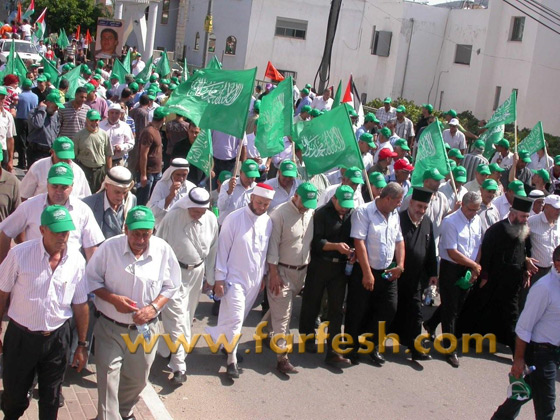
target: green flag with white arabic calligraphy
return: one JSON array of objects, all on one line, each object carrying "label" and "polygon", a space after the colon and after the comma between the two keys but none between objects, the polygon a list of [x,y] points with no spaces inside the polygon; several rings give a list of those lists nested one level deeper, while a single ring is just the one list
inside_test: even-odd
[{"label": "green flag with white arabic calligraphy", "polygon": [[346,107],[339,106],[319,117],[314,118],[310,121],[303,123],[301,131],[295,141],[302,149],[302,156],[309,175],[319,174],[335,167],[341,167],[348,168],[354,166],[364,169],[363,162]]},{"label": "green flag with white arabic calligraphy", "polygon": [[520,150],[522,149],[527,151],[531,155],[535,153],[539,150],[545,148],[546,146],[543,129],[541,120],[534,127],[531,131],[518,145],[518,149]]},{"label": "green flag with white arabic calligraphy", "polygon": [[209,177],[211,172],[213,160],[213,154],[211,132],[209,129],[202,129],[191,147],[186,157],[189,163],[200,169]]},{"label": "green flag with white arabic calligraphy", "polygon": [[293,82],[290,76],[278,84],[276,88],[262,98],[259,115],[257,133],[255,140],[255,145],[262,157],[268,157],[276,155],[284,150],[284,137],[291,135],[293,120],[293,102],[292,98]]},{"label": "green flag with white arabic calligraphy", "polygon": [[489,162],[495,153],[495,146],[496,142],[504,138],[504,125],[498,125],[485,131],[478,139],[484,141],[484,151],[483,155]]},{"label": "green flag with white arabic calligraphy", "polygon": [[218,60],[216,56],[213,56],[212,60],[210,61],[206,67],[206,69],[222,69],[222,63]]},{"label": "green flag with white arabic calligraphy", "polygon": [[492,116],[488,122],[485,126],[485,128],[490,128],[494,127],[498,125],[503,125],[511,123],[516,120],[516,92],[517,91],[513,90],[509,98],[501,105],[497,108]]},{"label": "green flag with white arabic calligraphy", "polygon": [[442,123],[436,120],[425,128],[421,133],[418,142],[418,147],[414,170],[412,174],[411,182],[413,186],[423,186],[423,175],[426,170],[436,168],[442,174],[447,174],[450,169],[447,159],[447,155],[442,135]]},{"label": "green flag with white arabic calligraphy", "polygon": [[197,126],[209,129],[214,129],[243,139],[257,68],[239,71],[233,70],[202,69],[198,71],[185,82],[181,83],[172,93],[166,104],[169,111],[189,118]]}]

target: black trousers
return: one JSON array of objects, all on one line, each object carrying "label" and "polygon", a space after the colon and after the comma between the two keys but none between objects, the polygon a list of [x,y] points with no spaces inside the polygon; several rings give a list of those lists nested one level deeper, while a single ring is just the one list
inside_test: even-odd
[{"label": "black trousers", "polygon": [[400,343],[406,346],[413,351],[415,338],[420,335],[423,321],[421,309],[422,305],[421,292],[421,288],[417,273],[412,273],[412,275],[402,276],[398,281],[398,299],[397,310],[391,330],[399,334],[400,339]]},{"label": "black trousers", "polygon": [[551,271],[551,267],[538,267],[538,272],[531,277],[531,282],[529,288],[522,288],[519,294],[519,314],[521,313],[525,305],[528,294],[530,289],[538,280],[546,275]]},{"label": "black trousers", "polygon": [[341,332],[342,323],[344,314],[343,307],[348,278],[344,273],[345,263],[336,263],[324,260],[317,257],[313,256],[309,265],[305,282],[300,316],[299,331],[302,334],[311,334],[315,332],[315,322],[320,312],[324,291],[327,291],[328,318],[329,322],[328,330],[329,336],[327,340],[329,351],[332,351],[332,339]]},{"label": "black trousers", "polygon": [[15,150],[18,154],[18,166],[22,168],[26,168],[26,152],[27,144],[28,126],[27,119],[15,119],[15,123],[17,135],[14,139],[14,146]]},{"label": "black trousers", "polygon": [[379,342],[379,322],[386,321],[386,332],[393,321],[397,308],[397,281],[390,281],[382,278],[383,270],[377,270],[371,269],[375,282],[373,291],[369,291],[364,288],[362,284],[363,273],[359,264],[354,264],[353,271],[348,286],[347,306],[345,328],[345,332],[351,335],[354,343],[353,350],[350,354],[355,354],[359,348],[358,340],[361,333],[373,333],[372,341],[378,348]]},{"label": "black trousers", "polygon": [[[531,388],[535,415],[535,420],[553,420],[555,411],[555,386],[556,374],[559,362],[559,350],[552,347],[543,346],[543,344],[529,343],[526,353],[525,358],[527,366],[535,366],[535,371],[525,377],[526,381]],[[506,399],[493,415],[492,420],[508,420],[513,419],[518,416],[521,407],[530,400],[523,401],[519,401],[511,399]]]},{"label": "black trousers", "polygon": [[4,389],[1,400],[1,407],[6,420],[19,419],[23,414],[29,405],[27,394],[33,383],[34,375],[38,374],[39,396],[39,420],[56,420],[59,407],[59,398],[67,362],[67,349],[70,343],[70,332],[69,321],[48,336],[37,335],[26,331],[10,321],[6,331],[4,342],[3,371],[3,383]]},{"label": "black trousers", "polygon": [[31,167],[34,162],[43,158],[50,156],[50,147],[46,146],[41,146],[35,143],[28,143],[27,148],[27,161],[28,167]]}]

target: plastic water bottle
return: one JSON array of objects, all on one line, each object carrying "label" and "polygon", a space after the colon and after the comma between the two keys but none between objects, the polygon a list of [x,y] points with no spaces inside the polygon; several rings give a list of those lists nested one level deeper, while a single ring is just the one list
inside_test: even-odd
[{"label": "plastic water bottle", "polygon": [[[221,298],[215,295],[212,288],[207,292],[207,296],[212,300],[216,301],[220,301],[221,299]],[[224,297],[229,287],[233,283],[229,282],[226,282],[224,285]]]},{"label": "plastic water bottle", "polygon": [[354,251],[353,249],[351,253],[348,257],[348,260],[345,267],[345,274],[346,276],[350,276],[352,274],[353,266],[354,263],[350,261],[354,258]]},{"label": "plastic water bottle", "polygon": [[392,273],[387,271],[390,270],[396,267],[396,263],[394,261],[386,270],[382,275],[382,278],[386,280],[390,280],[392,276]]},{"label": "plastic water bottle", "polygon": [[430,306],[434,304],[435,299],[437,296],[437,286],[435,285],[430,285],[425,291],[424,305],[426,306]]},{"label": "plastic water bottle", "polygon": [[138,333],[143,335],[145,341],[150,341],[151,337],[150,329],[147,322],[146,324],[138,325],[140,324],[135,324],[137,328]]}]

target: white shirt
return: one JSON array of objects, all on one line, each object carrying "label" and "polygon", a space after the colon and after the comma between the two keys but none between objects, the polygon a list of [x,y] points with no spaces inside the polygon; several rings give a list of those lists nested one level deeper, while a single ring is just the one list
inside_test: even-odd
[{"label": "white shirt", "polygon": [[[20,196],[27,199],[43,193],[47,193],[47,183],[48,173],[53,164],[52,157],[47,157],[34,162],[20,183]],[[74,183],[71,195],[79,198],[83,198],[91,195],[91,191],[83,170],[76,164],[72,161],[69,162],[74,174]]]},{"label": "white shirt", "polygon": [[[22,232],[25,232],[25,237],[26,241],[43,237],[42,236],[39,228],[42,211],[48,206],[47,193],[44,193],[31,198],[20,204],[17,209],[0,224],[0,230],[4,232],[9,238],[14,238]],[[76,197],[70,196],[65,205],[71,216],[76,229],[71,231],[67,245],[69,249],[90,248],[99,244],[105,240],[104,236],[89,206]]]},{"label": "white shirt", "polygon": [[557,220],[552,226],[548,221],[543,211],[528,218],[528,225],[530,229],[530,238],[532,247],[530,255],[538,261],[537,266],[547,268],[553,265],[552,256],[554,250],[560,243],[560,224]]},{"label": "white shirt", "polygon": [[320,96],[316,96],[311,105],[312,108],[317,109],[321,111],[330,111],[333,103],[333,99],[329,98],[325,101],[322,95]]},{"label": "white shirt", "polygon": [[62,326],[66,320],[73,316],[71,304],[81,304],[87,301],[87,285],[84,278],[85,260],[76,248],[68,247],[65,254],[53,272],[49,263],[50,255],[45,251],[42,237],[34,240],[29,240],[12,248],[0,267],[0,290],[10,294],[10,303],[8,311],[8,316],[19,324],[33,331],[53,331]]},{"label": "white shirt", "polygon": [[[119,235],[109,239],[102,244],[93,255],[86,268],[86,276],[90,293],[102,287],[115,294],[125,296],[135,301],[139,310],[149,304],[160,295],[171,299],[179,287],[181,276],[180,268],[173,250],[162,238],[151,236],[148,249],[137,259],[130,249],[127,236]],[[95,296],[94,302],[97,309],[106,316],[118,322],[129,324],[133,324],[132,314],[119,313],[112,304]]]},{"label": "white shirt", "polygon": [[[325,189],[324,193],[318,197],[318,208],[328,203],[334,195],[336,191],[341,185],[340,181],[338,184],[331,185]],[[361,190],[363,184],[359,184],[355,191],[353,196],[354,206],[356,209],[361,206],[365,204]]]},{"label": "white shirt", "polygon": [[509,151],[505,158],[502,156],[500,152],[496,152],[492,158],[490,162],[491,163],[498,163],[499,166],[504,169],[507,168],[511,167],[513,164],[513,153]]},{"label": "white shirt", "polygon": [[264,183],[272,187],[275,191],[274,197],[271,202],[268,211],[269,214],[275,207],[291,199],[294,195],[298,187],[301,183],[301,180],[295,178],[289,193],[279,184],[277,177],[272,179],[268,180]]},{"label": "white shirt", "polygon": [[[203,261],[205,262],[205,270],[206,280],[210,285],[214,285],[215,260],[216,260],[218,240],[218,225],[216,216],[208,209],[199,220],[193,220],[187,209],[183,208],[180,205],[175,207],[166,214],[159,226],[157,232],[157,236],[165,240],[171,247],[174,251],[177,258],[181,263],[189,265],[195,265]],[[186,272],[182,267],[181,271]]]},{"label": "white shirt", "polygon": [[246,135],[246,147],[247,157],[256,160],[261,158],[260,153],[256,147],[255,142],[255,133],[251,133]]},{"label": "white shirt", "polygon": [[368,255],[368,260],[369,264],[373,269],[380,270],[386,269],[391,263],[394,257],[396,244],[403,240],[399,216],[396,210],[390,213],[387,219],[378,211],[375,200],[360,207],[353,212],[351,218],[351,237],[357,239],[365,241]]},{"label": "white shirt", "polygon": [[369,153],[361,154],[364,166],[367,172],[374,166],[372,153],[367,152]]},{"label": "white shirt", "polygon": [[473,179],[465,184],[464,183],[464,188],[469,192],[479,192],[481,187],[475,177],[474,179]]},{"label": "white shirt", "polygon": [[7,150],[7,139],[16,136],[16,132],[15,123],[13,117],[11,113],[2,108],[0,110],[0,141],[2,150]]},{"label": "white shirt", "polygon": [[263,276],[269,240],[273,228],[271,219],[266,213],[260,216],[255,215],[248,206],[246,206],[233,212],[224,220],[218,240],[218,248],[215,275],[215,281],[224,281],[243,285],[247,289],[260,284]]},{"label": "white shirt", "polygon": [[160,223],[168,211],[172,208],[175,203],[188,194],[189,191],[197,185],[187,180],[185,180],[179,189],[167,208],[165,208],[165,201],[170,192],[170,188],[174,181],[171,179],[161,179],[156,185],[153,190],[149,201],[147,205],[152,211],[156,220],[156,230]]},{"label": "white shirt", "polygon": [[110,124],[109,120],[106,119],[99,123],[99,128],[105,131],[109,136],[113,150],[116,145],[120,145],[121,151],[117,152],[114,151],[113,159],[120,159],[134,147],[135,140],[130,126],[125,122],[120,120],[114,125]]},{"label": "white shirt", "polygon": [[478,253],[479,248],[481,243],[482,233],[480,218],[477,214],[470,221],[466,218],[461,209],[460,209],[445,218],[442,223],[439,247],[440,257],[448,261],[454,263],[453,259],[449,255],[447,250],[452,249],[456,250],[471,260],[475,261]]},{"label": "white shirt", "polygon": [[250,201],[250,197],[256,184],[254,181],[246,190],[242,185],[240,178],[237,178],[237,183],[231,195],[228,195],[229,184],[232,177],[222,183],[218,199],[218,206],[219,212],[218,223],[222,225],[227,215],[228,215],[235,210],[247,206]]},{"label": "white shirt", "polygon": [[554,159],[550,156],[542,154],[544,155],[540,158],[537,153],[535,153],[531,155],[531,163],[528,164],[529,169],[534,170],[542,169],[546,169],[548,171],[553,165],[554,167]]},{"label": "white shirt", "polygon": [[461,150],[465,150],[467,147],[465,135],[461,131],[457,130],[454,136],[451,134],[449,129],[443,130],[443,139],[445,143],[449,144],[451,148],[455,148]]},{"label": "white shirt", "polygon": [[499,220],[502,220],[508,216],[511,206],[511,205],[508,201],[506,196],[505,193],[493,200],[493,204],[494,206],[497,210],[499,214]]},{"label": "white shirt", "polygon": [[487,207],[483,202],[481,205],[481,209],[478,214],[481,220],[482,235],[484,235],[487,229],[494,224],[501,220],[498,211],[492,202]]},{"label": "white shirt", "polygon": [[457,197],[456,197],[450,180],[445,183],[440,185],[439,191],[444,194],[448,201],[448,205],[449,209],[454,209],[456,201],[462,201],[463,196],[468,192],[463,185],[458,189],[457,193]]},{"label": "white shirt", "polygon": [[517,323],[515,331],[519,338],[526,342],[548,343],[556,346],[560,346],[560,276],[553,266],[549,274],[543,277],[535,284],[530,289],[524,309],[521,314]]},{"label": "white shirt", "polygon": [[132,64],[133,68],[132,69],[132,73],[135,77],[136,76],[144,69],[146,64],[140,59],[135,59],[137,60],[133,60]]}]

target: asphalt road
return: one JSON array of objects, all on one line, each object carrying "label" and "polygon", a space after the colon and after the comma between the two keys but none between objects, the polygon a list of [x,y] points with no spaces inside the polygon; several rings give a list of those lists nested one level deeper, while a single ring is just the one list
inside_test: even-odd
[{"label": "asphalt road", "polygon": [[[398,354],[391,354],[392,347],[387,347],[387,363],[381,368],[367,362],[367,356],[362,356],[362,364],[342,369],[335,369],[324,364],[322,354],[293,354],[290,359],[300,372],[289,377],[276,372],[276,355],[265,346],[262,354],[255,354],[255,343],[252,338],[255,328],[261,318],[260,306],[252,310],[244,326],[239,352],[244,355],[242,376],[234,382],[225,376],[225,355],[212,354],[202,340],[187,358],[188,382],[178,387],[171,385],[168,378],[172,375],[164,359],[157,356],[149,379],[173,418],[252,419],[329,419],[338,418],[455,419],[489,419],[494,411],[505,400],[511,359],[508,350],[498,345],[498,352],[494,354],[464,355],[460,358],[461,366],[456,370],[446,363],[443,356],[433,353],[434,360],[418,363],[412,362],[402,349]],[[217,317],[211,315],[211,303],[204,294],[197,311],[193,331],[201,333],[206,325],[215,325]],[[291,325],[292,333],[297,334],[298,317],[301,298],[297,297]],[[532,403],[527,403],[518,419],[534,419]],[[556,405],[560,408],[560,396]],[[424,308],[429,312],[434,308]]]}]

